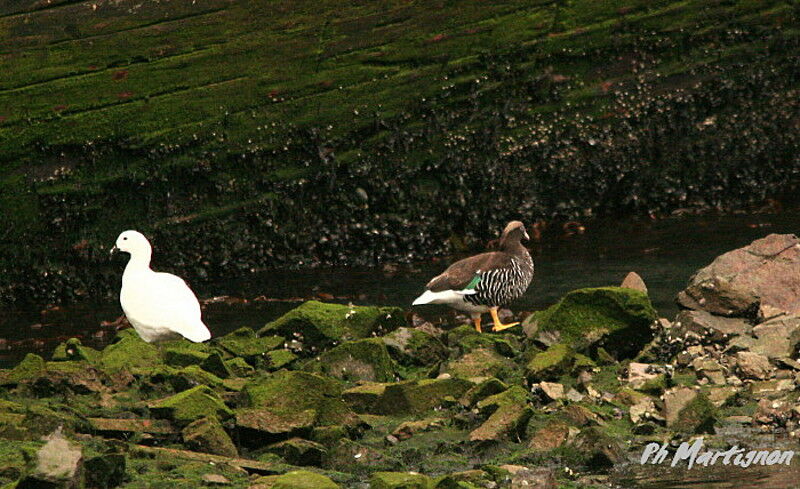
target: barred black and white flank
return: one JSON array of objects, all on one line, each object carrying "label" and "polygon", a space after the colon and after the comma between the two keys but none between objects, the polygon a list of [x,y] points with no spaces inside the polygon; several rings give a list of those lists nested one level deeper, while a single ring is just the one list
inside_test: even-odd
[{"label": "barred black and white flank", "polygon": [[499,250],[478,255],[461,260],[450,266],[445,272],[431,280],[426,286],[426,291],[413,302],[414,305],[427,304],[445,304],[455,309],[470,313],[477,330],[481,331],[481,313],[491,312],[493,320],[493,331],[499,331],[519,323],[502,324],[497,315],[498,308],[507,305],[524,294],[532,279],[534,271],[534,264],[528,251],[521,243],[521,239],[529,239],[523,224],[518,221],[513,221],[506,226],[499,241]]}]

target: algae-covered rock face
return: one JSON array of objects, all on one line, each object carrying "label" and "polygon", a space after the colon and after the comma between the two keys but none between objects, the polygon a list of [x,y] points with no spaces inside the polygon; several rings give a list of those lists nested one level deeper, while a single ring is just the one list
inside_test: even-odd
[{"label": "algae-covered rock face", "polygon": [[446,358],[447,354],[447,349],[443,343],[437,338],[427,332],[413,328],[402,327],[383,337],[383,339],[391,355],[399,362],[405,365],[426,366],[439,362]]},{"label": "algae-covered rock face", "polygon": [[302,471],[292,471],[275,478],[271,489],[337,489],[340,487],[329,478],[323,475],[308,471],[300,470]]},{"label": "algae-covered rock face", "polygon": [[271,350],[275,350],[283,345],[285,341],[281,336],[257,336],[255,332],[250,328],[241,328],[231,333],[213,340],[216,344],[233,356],[242,358],[252,365],[257,366],[265,363],[265,357]]},{"label": "algae-covered rock face", "polygon": [[569,369],[575,357],[574,351],[566,344],[561,343],[550,346],[547,350],[534,354],[526,366],[526,375],[530,382],[535,382],[546,380],[555,380]]},{"label": "algae-covered rock face", "polygon": [[370,480],[370,489],[429,489],[432,485],[432,480],[427,476],[420,474],[405,472],[375,472]]},{"label": "algae-covered rock face", "polygon": [[578,350],[601,347],[619,358],[633,357],[654,336],[651,327],[657,316],[646,294],[633,289],[614,287],[580,289],[570,292],[557,303],[546,310],[534,313],[526,322],[535,322],[537,332],[557,332],[563,342],[571,345]]},{"label": "algae-covered rock face", "polygon": [[263,409],[283,419],[289,420],[298,416],[305,416],[304,412],[311,410],[314,414],[316,425],[334,425],[350,423],[354,418],[354,414],[341,399],[342,385],[333,379],[310,373],[293,371],[280,371],[272,376],[254,378],[248,381],[243,390],[243,394],[250,408]]},{"label": "algae-covered rock face", "polygon": [[384,414],[398,414],[423,413],[441,405],[448,398],[458,399],[475,384],[467,380],[455,378],[447,379],[425,379],[417,381],[408,381],[386,385],[376,407],[377,411]]},{"label": "algae-covered rock face", "polygon": [[238,454],[237,450],[231,439],[225,431],[220,422],[216,417],[206,417],[195,420],[183,429],[182,434],[184,442],[188,448],[207,453],[231,457],[236,457]]},{"label": "algae-covered rock face", "polygon": [[46,373],[46,363],[43,358],[34,354],[30,353],[25,356],[23,360],[4,376],[0,377],[0,383],[5,384],[12,384],[35,380]]},{"label": "algae-covered rock face", "polygon": [[151,368],[163,362],[156,346],[143,341],[133,329],[127,329],[119,332],[116,341],[102,351],[99,362],[103,369],[116,370],[124,369],[131,370]]},{"label": "algae-covered rock face", "polygon": [[160,401],[151,406],[151,411],[158,417],[170,419],[179,426],[185,426],[203,417],[214,417],[223,420],[233,416],[233,412],[229,409],[216,393],[206,385],[200,385]]},{"label": "algae-covered rock face", "polygon": [[347,340],[366,338],[375,335],[382,335],[404,325],[404,310],[394,307],[354,306],[324,303],[316,301],[308,301],[267,325],[259,331],[259,336],[279,335],[289,339],[297,339],[309,348],[307,352],[312,355],[317,349]]},{"label": "algae-covered rock face", "polygon": [[311,371],[317,371],[347,381],[358,381],[387,382],[395,380],[395,371],[393,362],[382,339],[378,338],[366,339],[346,342],[324,353],[317,359],[311,360],[306,368]]}]

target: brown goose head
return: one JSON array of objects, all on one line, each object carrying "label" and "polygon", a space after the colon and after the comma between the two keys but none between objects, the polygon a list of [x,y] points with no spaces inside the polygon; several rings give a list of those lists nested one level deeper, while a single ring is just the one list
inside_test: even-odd
[{"label": "brown goose head", "polygon": [[508,250],[516,247],[521,246],[521,239],[530,240],[529,236],[522,222],[518,221],[511,221],[506,226],[500,238],[498,248],[502,250]]}]

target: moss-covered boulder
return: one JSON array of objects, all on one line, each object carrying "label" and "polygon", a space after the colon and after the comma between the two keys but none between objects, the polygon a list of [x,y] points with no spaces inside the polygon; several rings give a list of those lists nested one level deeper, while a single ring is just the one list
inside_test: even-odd
[{"label": "moss-covered boulder", "polygon": [[273,371],[288,367],[300,357],[287,349],[277,349],[267,353],[266,358],[266,363],[265,367],[269,370]]},{"label": "moss-covered boulder", "polygon": [[124,453],[118,453],[112,451],[86,459],[84,464],[85,484],[85,488],[110,489],[121,485],[124,481],[126,473],[126,457]]},{"label": "moss-covered boulder", "polygon": [[579,455],[581,462],[592,468],[606,468],[611,467],[621,462],[624,458],[624,452],[618,441],[598,427],[588,427],[581,430],[575,438],[568,444]]},{"label": "moss-covered boulder", "polygon": [[230,457],[236,457],[238,454],[237,450],[230,437],[226,432],[217,417],[205,417],[196,420],[185,427],[182,431],[183,440],[188,449],[197,451]]},{"label": "moss-covered boulder", "polygon": [[307,346],[307,354],[314,354],[318,349],[332,345],[338,342],[369,337],[375,335],[382,335],[404,325],[404,311],[396,307],[354,306],[324,303],[316,301],[308,301],[265,326],[259,332],[259,336],[278,335],[290,339],[297,339]]},{"label": "moss-covered boulder", "polygon": [[547,350],[534,354],[526,365],[526,375],[529,381],[533,382],[537,382],[545,380],[555,380],[570,369],[575,356],[574,350],[564,343],[559,343],[549,347]]},{"label": "moss-covered boulder", "polygon": [[478,384],[468,390],[458,401],[465,407],[470,407],[490,396],[501,393],[508,390],[508,385],[495,378],[490,378],[482,381]]},{"label": "moss-covered boulder", "polygon": [[150,407],[151,412],[157,417],[171,420],[179,426],[185,426],[199,419],[206,417],[216,417],[221,420],[232,417],[233,413],[213,390],[204,385],[200,385],[165,399],[158,401]]},{"label": "moss-covered boulder", "polygon": [[89,363],[93,363],[99,360],[100,352],[89,347],[84,346],[78,338],[72,338],[58,345],[54,351],[52,357],[52,361],[85,361]]},{"label": "moss-covered boulder", "polygon": [[262,366],[265,362],[265,358],[269,352],[282,346],[285,341],[284,337],[268,335],[257,335],[255,331],[251,328],[243,327],[233,332],[221,337],[215,339],[214,343],[233,356],[242,358],[247,361],[250,365],[257,366]]},{"label": "moss-covered boulder", "polygon": [[653,334],[651,327],[657,316],[647,294],[637,290],[617,287],[575,289],[563,297],[558,303],[543,311],[536,312],[525,321],[531,324],[535,323],[535,328],[529,328],[525,331],[534,330],[538,332],[558,332],[563,342],[572,345],[579,350],[590,348],[603,347],[618,358],[634,357],[652,338]]},{"label": "moss-covered boulder", "polygon": [[428,489],[433,486],[433,482],[428,476],[421,474],[409,472],[375,472],[370,479],[370,489]]},{"label": "moss-covered boulder", "polygon": [[32,353],[28,353],[19,364],[16,365],[12,370],[4,372],[0,377],[0,384],[6,385],[9,384],[16,384],[24,382],[31,382],[46,374],[46,363],[44,359],[38,355]]},{"label": "moss-covered boulder", "polygon": [[196,365],[192,365],[178,370],[170,368],[154,370],[151,374],[151,380],[157,384],[163,377],[176,391],[184,391],[199,385],[205,385],[214,389],[222,389],[224,384],[222,379]]},{"label": "moss-covered boulder", "polygon": [[252,447],[260,447],[273,441],[288,436],[306,436],[311,430],[315,423],[317,415],[316,410],[310,409],[295,412],[285,411],[274,411],[267,409],[249,408],[235,410],[235,424],[240,442]]},{"label": "moss-covered boulder", "polygon": [[131,371],[149,369],[163,363],[158,348],[143,341],[133,328],[120,331],[117,336],[116,341],[102,350],[99,362],[102,368],[109,370],[120,370],[125,369]]},{"label": "moss-covered boulder", "polygon": [[379,413],[392,415],[399,414],[415,414],[423,413],[441,405],[448,398],[458,399],[475,384],[467,380],[458,378],[427,379],[394,383],[386,385],[382,396],[376,408]]},{"label": "moss-covered boulder", "polygon": [[334,379],[307,372],[293,371],[280,371],[272,375],[253,378],[249,380],[242,391],[248,405],[253,408],[263,409],[283,418],[295,416],[307,410],[313,410],[315,414],[315,424],[320,425],[335,425],[353,423],[356,416],[341,399],[342,385]]},{"label": "moss-covered boulder", "polygon": [[256,371],[254,368],[243,359],[238,357],[236,357],[231,359],[225,360],[226,366],[233,376],[238,377],[248,377],[254,375]]},{"label": "moss-covered boulder", "polygon": [[266,448],[267,452],[278,455],[290,464],[300,466],[320,466],[327,451],[325,446],[317,442],[295,437],[271,445]]},{"label": "moss-covered boulder", "polygon": [[368,383],[353,387],[342,392],[342,398],[356,413],[374,413],[378,412],[378,406],[388,384],[382,383]]},{"label": "moss-covered boulder", "polygon": [[288,472],[275,478],[272,482],[272,489],[337,489],[340,487],[326,476],[312,472],[303,470]]},{"label": "moss-covered boulder", "polygon": [[466,353],[461,357],[449,361],[443,366],[441,370],[454,376],[464,378],[495,377],[505,380],[510,380],[517,376],[517,365],[511,360],[497,353],[495,350],[487,348],[476,348]]},{"label": "moss-covered boulder", "polygon": [[714,424],[716,420],[717,410],[706,394],[691,388],[678,386],[664,393],[664,415],[668,428],[685,433],[713,432]]},{"label": "moss-covered boulder", "polygon": [[402,327],[383,337],[384,342],[393,358],[401,364],[409,366],[428,366],[433,365],[446,359],[448,353],[445,345],[436,337],[419,329]]},{"label": "moss-covered boulder", "polygon": [[382,339],[378,338],[372,338],[346,342],[324,353],[307,364],[306,370],[315,371],[347,381],[391,382],[395,379],[395,371],[393,362]]},{"label": "moss-covered boulder", "polygon": [[513,336],[507,335],[502,336],[493,334],[478,333],[472,325],[462,325],[447,332],[447,345],[458,352],[465,353],[474,349],[483,348],[491,349],[504,356],[510,357],[514,356],[519,346],[516,340]]}]

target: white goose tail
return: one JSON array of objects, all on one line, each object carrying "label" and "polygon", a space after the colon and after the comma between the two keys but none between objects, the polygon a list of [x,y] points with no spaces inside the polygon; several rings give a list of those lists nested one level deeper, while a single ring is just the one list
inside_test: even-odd
[{"label": "white goose tail", "polygon": [[464,295],[469,295],[477,292],[473,289],[471,290],[461,290],[463,291],[448,290],[437,292],[427,290],[413,301],[412,305],[435,304],[448,304],[457,302],[462,300]]}]

